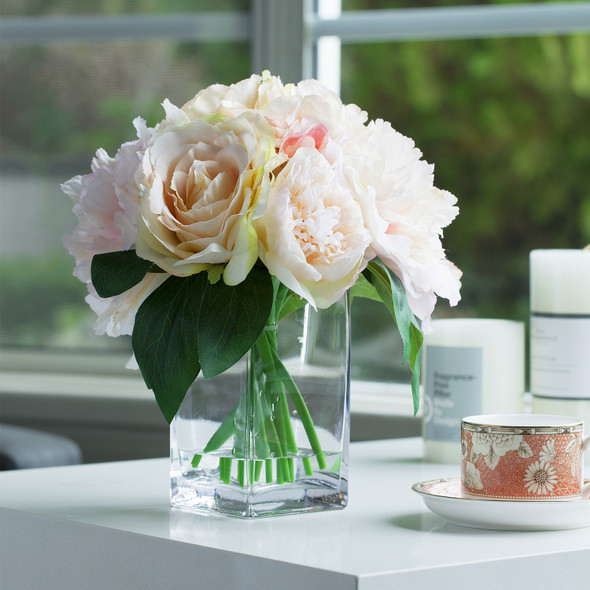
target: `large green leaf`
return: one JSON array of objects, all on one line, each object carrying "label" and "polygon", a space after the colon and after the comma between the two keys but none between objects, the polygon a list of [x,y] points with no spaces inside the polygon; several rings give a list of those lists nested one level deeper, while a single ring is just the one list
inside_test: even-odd
[{"label": "large green leaf", "polygon": [[177,412],[188,389],[199,373],[200,369],[197,341],[197,328],[202,297],[208,285],[207,274],[203,272],[186,278],[172,277],[168,279],[145,300],[137,312],[132,337],[132,343],[135,356],[147,386],[154,391],[158,405],[169,424]]},{"label": "large green leaf", "polygon": [[271,278],[266,268],[254,267],[243,282],[231,287],[220,281],[213,284],[207,283],[203,296],[199,317],[197,335],[200,362],[204,377],[208,379],[223,372],[236,363],[253,345],[265,327],[271,311],[273,300],[273,287]]},{"label": "large green leaf", "polygon": [[403,344],[403,364],[408,362],[413,373],[411,386],[413,398],[414,412],[418,411],[420,393],[419,386],[421,351],[423,336],[416,319],[409,305],[403,284],[399,278],[379,260],[373,259],[362,273],[367,280],[371,283],[396,321]]},{"label": "large green leaf", "polygon": [[91,272],[92,282],[99,296],[105,298],[116,296],[133,287],[141,281],[149,270],[153,267],[153,263],[137,256],[134,250],[127,250],[94,255],[91,264]]}]

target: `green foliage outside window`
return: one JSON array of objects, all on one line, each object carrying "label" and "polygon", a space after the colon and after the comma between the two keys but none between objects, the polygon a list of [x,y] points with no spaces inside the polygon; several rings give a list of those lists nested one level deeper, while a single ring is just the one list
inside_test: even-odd
[{"label": "green foliage outside window", "polygon": [[[383,117],[402,133],[413,138],[429,162],[436,162],[436,185],[457,195],[461,213],[443,237],[449,256],[464,272],[463,300],[455,310],[440,306],[437,314],[526,319],[528,314],[528,253],[533,248],[579,248],[590,242],[590,148],[587,131],[590,127],[590,35],[448,41],[358,44],[342,46],[342,100],[357,103],[373,118]],[[121,142],[133,138],[132,117],[142,115],[151,125],[163,116],[159,102],[165,97],[180,105],[201,88],[214,82],[233,83],[249,74],[249,47],[244,44],[178,44],[153,42],[6,48],[0,58],[2,92],[0,173],[44,174],[55,187],[55,206],[67,213],[66,232],[75,226],[68,199],[58,189],[60,182],[87,168],[97,145],[112,153]],[[79,314],[85,314],[80,339],[92,344],[88,329],[90,315],[83,302],[83,287],[71,276],[72,260],[61,248],[61,231],[43,256],[36,256],[34,265],[19,268],[19,258],[4,252],[0,270],[1,303],[0,332],[3,343],[30,344],[36,333],[38,345],[66,341],[55,332],[69,333]],[[354,377],[381,378],[392,376],[388,360],[398,358],[388,321],[369,303],[353,315],[353,331],[358,350],[353,354],[360,367]],[[409,7],[407,2],[345,0],[343,9]],[[157,1],[117,3],[119,11],[153,10]],[[23,310],[38,308],[41,293],[55,293],[44,299],[47,321]],[[166,11],[194,11],[194,2],[180,0],[166,5]],[[214,2],[210,9],[247,9],[246,3]],[[452,5],[458,2],[425,0],[418,5]],[[93,12],[106,12],[113,3],[103,0]],[[45,1],[45,14],[65,3]],[[3,12],[7,14],[12,3],[6,1]],[[21,305],[21,312],[10,312]]]},{"label": "green foliage outside window", "polygon": [[449,257],[464,271],[463,299],[457,312],[468,315],[525,319],[528,308],[528,252],[534,248],[580,248],[590,242],[590,148],[586,131],[590,126],[590,35],[575,35],[564,37],[544,37],[344,46],[342,99],[364,105],[372,118],[381,117],[391,122],[400,132],[413,138],[428,160],[435,162],[436,184],[458,196],[461,214],[446,232],[444,241]]}]

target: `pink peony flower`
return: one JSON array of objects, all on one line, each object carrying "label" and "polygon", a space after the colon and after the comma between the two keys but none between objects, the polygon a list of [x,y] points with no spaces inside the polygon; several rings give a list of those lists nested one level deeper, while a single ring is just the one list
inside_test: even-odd
[{"label": "pink peony flower", "polygon": [[129,293],[106,299],[100,298],[92,285],[90,271],[92,258],[96,254],[130,249],[135,243],[137,235],[137,219],[140,207],[139,187],[134,179],[140,164],[142,155],[153,133],[152,129],[147,128],[144,121],[138,118],[134,122],[138,136],[137,140],[123,144],[113,159],[102,148],[97,151],[91,165],[92,173],[82,176],[77,176],[62,184],[62,189],[74,202],[73,210],[78,222],[72,234],[64,237],[64,245],[76,260],[74,274],[81,282],[86,283],[89,291],[87,301],[98,316],[95,331],[113,336],[131,334],[135,313],[145,298],[168,276],[162,273],[156,277],[149,275]]},{"label": "pink peony flower", "polygon": [[135,242],[137,231],[137,218],[140,206],[139,189],[134,178],[152,130],[146,127],[144,121],[138,118],[133,122],[139,135],[137,140],[123,144],[113,159],[102,148],[97,151],[91,165],[92,172],[87,175],[74,177],[63,184],[61,188],[74,202],[73,211],[79,221],[72,234],[64,237],[64,246],[76,258],[76,267],[74,274],[83,282],[90,282],[90,263],[95,254],[129,249]]}]

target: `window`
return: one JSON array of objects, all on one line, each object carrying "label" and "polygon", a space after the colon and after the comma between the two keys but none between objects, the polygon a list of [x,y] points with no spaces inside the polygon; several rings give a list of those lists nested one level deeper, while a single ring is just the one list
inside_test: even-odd
[{"label": "window", "polygon": [[[131,346],[127,338],[113,339],[92,334],[93,314],[84,303],[85,287],[72,276],[72,258],[63,250],[62,239],[75,225],[71,201],[60,191],[60,184],[75,174],[88,174],[90,161],[99,146],[113,156],[120,144],[135,137],[132,119],[140,115],[153,125],[163,117],[161,102],[165,97],[181,105],[200,88],[218,81],[230,83],[249,75],[249,48],[245,16],[242,12],[247,2],[206,2],[216,10],[197,17],[193,2],[132,2],[119,4],[110,2],[4,2],[4,46],[0,58],[2,147],[0,153],[0,189],[2,214],[0,218],[1,260],[0,335],[2,348],[89,349],[124,350],[126,355]],[[191,40],[185,29],[194,28],[206,41]],[[177,12],[193,10],[188,15]]]},{"label": "window", "polygon": [[[130,119],[139,114],[152,123],[162,117],[159,103],[165,96],[180,104],[212,82],[232,83],[266,67],[288,82],[314,75],[339,92],[345,102],[359,103],[372,118],[383,117],[417,142],[427,160],[436,163],[436,185],[458,195],[461,214],[444,235],[448,255],[464,272],[463,300],[455,310],[440,304],[437,313],[526,320],[528,313],[528,251],[542,247],[581,247],[590,241],[590,206],[587,133],[590,123],[590,4],[586,2],[541,3],[480,2],[476,7],[466,0],[341,0],[218,0],[209,2],[140,0],[121,3],[113,13],[113,2],[5,1],[2,9],[1,102],[0,195],[3,214],[0,218],[0,337],[4,351],[16,348],[68,349],[67,358],[80,349],[127,350],[124,339],[99,338],[91,333],[92,315],[83,302],[85,288],[71,276],[73,262],[61,245],[61,238],[74,227],[71,205],[59,189],[59,183],[86,170],[98,145],[110,151],[134,135]],[[353,309],[353,379],[406,381],[406,371],[400,367],[400,344],[384,309],[364,301]]]}]

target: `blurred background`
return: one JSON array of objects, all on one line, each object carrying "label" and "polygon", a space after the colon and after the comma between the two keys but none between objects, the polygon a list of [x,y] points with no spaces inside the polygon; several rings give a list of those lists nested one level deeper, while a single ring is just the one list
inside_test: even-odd
[{"label": "blurred background", "polygon": [[[180,106],[202,88],[216,82],[230,84],[268,67],[286,83],[313,75],[368,112],[370,118],[385,118],[400,132],[414,139],[427,161],[435,163],[435,184],[457,195],[461,214],[443,235],[448,258],[463,270],[462,302],[452,310],[442,301],[434,315],[528,319],[528,254],[534,248],[580,248],[590,242],[590,21],[587,2],[526,2],[459,0],[92,0],[3,0],[0,9],[0,340],[3,370],[95,372],[97,359],[104,358],[99,372],[121,373],[131,350],[129,339],[100,337],[92,334],[93,314],[84,302],[86,288],[72,276],[73,260],[62,246],[62,238],[76,226],[71,201],[60,191],[59,184],[77,174],[88,174],[92,155],[101,146],[113,156],[121,143],[134,138],[133,117],[142,116],[151,126],[162,118],[161,102],[165,97]],[[353,307],[353,380],[407,383],[396,332],[382,305],[357,301]],[[495,9],[495,13],[470,20],[472,9]]]}]

